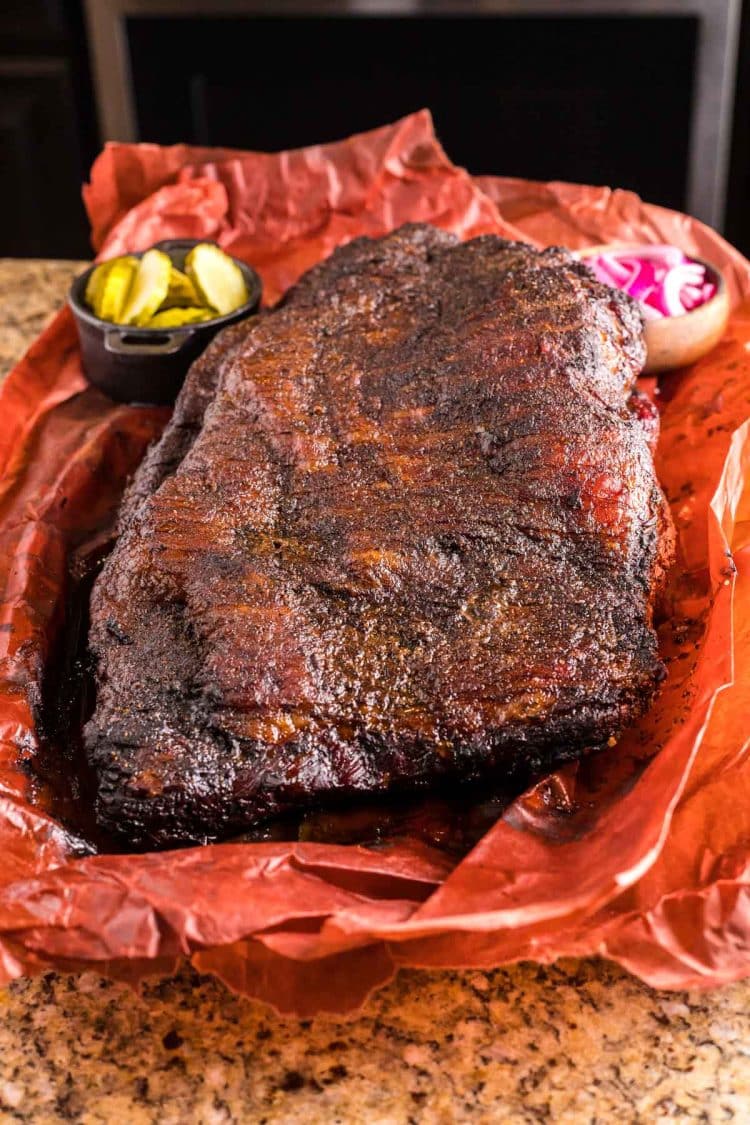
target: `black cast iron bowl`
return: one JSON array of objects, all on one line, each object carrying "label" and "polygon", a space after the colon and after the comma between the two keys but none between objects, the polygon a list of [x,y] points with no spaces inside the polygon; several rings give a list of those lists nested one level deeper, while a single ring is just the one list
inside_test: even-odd
[{"label": "black cast iron bowl", "polygon": [[[262,294],[262,283],[257,273],[242,261],[233,258],[245,278],[249,295],[246,303],[230,313],[213,319],[170,329],[140,328],[114,324],[97,317],[86,304],[84,298],[87,282],[95,266],[89,268],[72,283],[68,299],[78,327],[84,373],[88,380],[116,401],[145,404],[170,404],[174,402],[190,366],[220,330],[257,312]],[[165,252],[177,268],[183,269],[186,254],[203,239],[173,239],[157,243],[156,248]],[[133,256],[142,257],[142,252]]]}]

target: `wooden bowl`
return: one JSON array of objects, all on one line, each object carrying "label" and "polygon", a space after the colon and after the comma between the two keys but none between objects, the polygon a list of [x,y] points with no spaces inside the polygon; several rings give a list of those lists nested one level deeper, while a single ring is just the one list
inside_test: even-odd
[{"label": "wooden bowl", "polygon": [[[716,284],[716,293],[710,300],[685,314],[645,322],[644,335],[647,351],[644,373],[655,374],[691,364],[711,350],[721,339],[726,328],[730,310],[728,287],[721,272],[708,261],[690,254],[691,260],[698,262],[705,267],[708,280]],[[587,248],[578,252],[579,258],[585,261],[586,257],[606,252],[621,253],[629,248],[625,245],[608,245]]]}]

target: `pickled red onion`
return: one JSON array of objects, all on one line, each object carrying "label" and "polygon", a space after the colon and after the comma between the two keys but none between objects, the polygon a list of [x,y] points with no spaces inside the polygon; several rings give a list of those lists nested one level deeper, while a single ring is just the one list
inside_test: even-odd
[{"label": "pickled red onion", "polygon": [[622,289],[639,301],[646,319],[680,316],[702,305],[716,294],[717,286],[702,263],[692,260],[677,247],[669,245],[650,245],[646,244],[584,257],[585,262],[600,282]]}]

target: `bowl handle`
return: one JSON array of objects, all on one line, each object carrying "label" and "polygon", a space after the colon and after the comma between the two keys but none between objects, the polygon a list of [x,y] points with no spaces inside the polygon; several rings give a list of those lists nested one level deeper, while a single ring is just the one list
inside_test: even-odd
[{"label": "bowl handle", "polygon": [[110,329],[105,332],[104,341],[105,350],[113,354],[126,356],[143,355],[169,355],[179,351],[189,336],[183,332],[171,332],[160,333],[160,340],[149,343],[145,341],[124,329]]}]

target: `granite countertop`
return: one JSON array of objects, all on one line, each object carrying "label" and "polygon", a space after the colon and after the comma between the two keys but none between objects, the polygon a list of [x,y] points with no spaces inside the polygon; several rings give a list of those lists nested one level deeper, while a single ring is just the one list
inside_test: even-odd
[{"label": "granite countertop", "polygon": [[[0,993],[0,1121],[111,1123],[222,1123],[226,1122],[391,1125],[554,1121],[559,1123],[652,1122],[685,1118],[711,1122],[750,1120],[750,981],[707,994],[656,992],[608,964],[589,960],[544,967],[526,964],[492,972],[403,972],[351,1019],[284,1020],[187,968],[175,977],[147,984],[140,995],[91,973],[75,976],[52,974],[16,982]],[[80,263],[0,260],[0,374],[4,373],[60,303]]]}]

